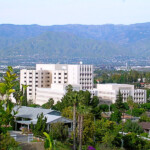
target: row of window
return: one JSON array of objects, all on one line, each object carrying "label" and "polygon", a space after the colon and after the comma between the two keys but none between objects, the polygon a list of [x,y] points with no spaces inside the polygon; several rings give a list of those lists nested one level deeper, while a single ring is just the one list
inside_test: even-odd
[{"label": "row of window", "polygon": [[90,75],[91,77],[92,73],[80,73],[80,76],[89,76]]},{"label": "row of window", "polygon": [[[64,79],[67,79],[67,77],[64,77]],[[57,78],[60,79],[61,79],[61,77]],[[56,79],[56,77],[53,78]]]},{"label": "row of window", "polygon": [[[62,75],[62,73],[58,73],[58,75]],[[64,75],[67,75],[67,73],[64,73]],[[53,74],[56,75],[56,73]]]},{"label": "row of window", "polygon": [[81,79],[80,77],[80,80],[93,80],[90,78],[83,78]]},{"label": "row of window", "polygon": [[91,85],[89,88],[89,86],[85,87],[83,85],[82,89],[92,89]]},{"label": "row of window", "polygon": [[[62,83],[64,82],[58,81],[58,83]],[[67,83],[65,80],[64,83]],[[56,83],[56,81],[53,82]]]},{"label": "row of window", "polygon": [[93,83],[89,83],[87,82],[88,83],[84,82],[86,83],[82,82],[82,83],[80,81],[80,84],[92,84]]},{"label": "row of window", "polygon": [[85,68],[87,67],[83,68],[80,68],[80,71],[92,71],[91,67],[89,68],[90,67]]},{"label": "row of window", "polygon": [[[51,73],[45,73],[45,74],[49,75]],[[29,72],[30,76],[32,73],[33,72]],[[43,75],[44,73],[42,72],[41,74]],[[37,75],[38,75],[37,71],[36,74]],[[26,72],[23,73],[26,74]]]}]

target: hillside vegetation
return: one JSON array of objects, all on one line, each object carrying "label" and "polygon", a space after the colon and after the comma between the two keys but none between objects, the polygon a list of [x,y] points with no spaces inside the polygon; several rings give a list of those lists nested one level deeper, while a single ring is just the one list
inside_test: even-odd
[{"label": "hillside vegetation", "polygon": [[78,25],[60,25],[50,26],[28,25],[18,25],[4,24],[0,25],[0,56],[15,56],[20,55],[27,56],[34,55],[53,57],[61,57],[63,56],[67,58],[72,57],[96,57],[100,58],[105,57],[107,58],[121,55],[126,56],[147,57],[150,53],[150,23],[142,23],[144,24],[122,25]]}]

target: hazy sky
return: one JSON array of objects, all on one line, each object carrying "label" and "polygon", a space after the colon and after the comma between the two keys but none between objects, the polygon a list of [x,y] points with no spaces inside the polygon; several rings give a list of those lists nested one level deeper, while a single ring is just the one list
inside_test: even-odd
[{"label": "hazy sky", "polygon": [[43,25],[66,24],[104,24],[108,23],[117,24],[128,24],[146,22],[150,22],[150,0],[0,0],[0,24],[4,23],[21,24],[38,24]]}]

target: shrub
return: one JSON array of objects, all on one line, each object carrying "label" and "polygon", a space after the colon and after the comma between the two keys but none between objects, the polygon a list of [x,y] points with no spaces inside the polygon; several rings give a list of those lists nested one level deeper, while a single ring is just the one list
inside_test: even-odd
[{"label": "shrub", "polygon": [[11,137],[9,133],[5,133],[7,134],[0,134],[0,149],[3,150],[11,150],[9,149],[13,150],[17,150],[15,149],[20,148],[18,146],[18,142],[15,141],[14,138]]}]

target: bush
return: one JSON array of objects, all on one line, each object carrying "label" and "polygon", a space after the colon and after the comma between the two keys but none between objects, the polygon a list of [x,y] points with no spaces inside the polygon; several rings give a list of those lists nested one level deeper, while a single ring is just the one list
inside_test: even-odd
[{"label": "bush", "polygon": [[127,121],[124,125],[124,131],[127,132],[133,132],[139,134],[143,133],[144,131],[141,126],[137,125],[139,124],[135,122],[131,122],[131,120],[127,120]]},{"label": "bush", "polygon": [[63,141],[67,139],[68,135],[68,126],[65,126],[64,123],[59,122],[51,124],[50,129],[50,135],[52,135],[53,139]]},{"label": "bush", "polygon": [[123,137],[124,143],[124,148],[126,148],[128,150],[146,150],[150,149],[150,142],[142,139],[138,137],[137,136],[135,133],[130,133],[128,134]]},{"label": "bush", "polygon": [[14,138],[12,138],[9,134],[9,133],[5,134],[1,134],[0,137],[0,149],[3,150],[15,150],[19,149],[18,144],[19,143],[15,141]]},{"label": "bush", "polygon": [[[145,109],[143,108],[134,108],[132,111],[132,115],[138,117],[145,112]],[[131,115],[131,110],[128,110],[126,113]]]},{"label": "bush", "polygon": [[141,133],[140,136],[148,138],[148,135],[150,134],[146,133]]}]

